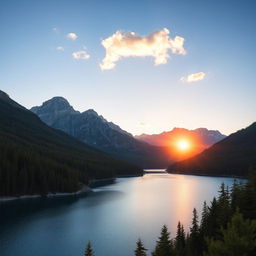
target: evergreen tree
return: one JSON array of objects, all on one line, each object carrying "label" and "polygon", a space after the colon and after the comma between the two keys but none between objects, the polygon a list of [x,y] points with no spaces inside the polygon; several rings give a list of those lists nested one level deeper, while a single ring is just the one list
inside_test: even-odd
[{"label": "evergreen tree", "polygon": [[220,240],[208,239],[208,252],[205,256],[247,256],[256,255],[256,221],[246,220],[243,217],[241,213],[237,212],[233,217],[231,223],[228,224],[226,229],[222,228],[221,232],[222,236]]},{"label": "evergreen tree", "polygon": [[230,205],[231,203],[231,209],[232,213],[235,213],[236,209],[241,207],[241,198],[242,188],[243,188],[242,184],[237,182],[237,180],[234,180],[231,190],[231,197],[230,201],[231,199]]},{"label": "evergreen tree", "polygon": [[146,250],[141,240],[142,239],[138,239],[137,244],[136,242],[137,246],[135,250],[135,256],[146,256]]},{"label": "evergreen tree", "polygon": [[190,229],[189,244],[189,255],[194,256],[199,256],[200,254],[202,245],[201,242],[199,228],[198,219],[198,215],[196,210],[194,207],[193,212],[193,214],[192,225]]},{"label": "evergreen tree", "polygon": [[172,241],[170,239],[170,234],[168,231],[167,227],[164,225],[161,231],[161,234],[157,242],[157,244],[155,248],[155,251],[151,254],[154,256],[170,256],[175,255],[175,254]]},{"label": "evergreen tree", "polygon": [[92,246],[90,242],[91,241],[89,241],[86,247],[84,255],[87,256],[94,256],[94,254]]},{"label": "evergreen tree", "polygon": [[231,212],[230,198],[228,186],[226,188],[224,183],[222,183],[220,188],[219,195],[217,203],[218,206],[217,217],[218,215],[217,222],[219,228],[223,227],[225,228],[230,220]]},{"label": "evergreen tree", "polygon": [[186,237],[183,225],[182,226],[180,222],[178,222],[177,231],[174,244],[175,246],[175,250],[178,256],[184,256],[186,251],[185,252],[186,242]]},{"label": "evergreen tree", "polygon": [[202,242],[202,251],[205,251],[207,247],[207,246],[205,238],[206,238],[209,232],[209,227],[208,223],[209,215],[209,208],[206,203],[204,200],[204,202],[202,212],[201,218],[200,229],[199,229],[201,244]]},{"label": "evergreen tree", "polygon": [[206,235],[210,237],[216,237],[219,229],[217,222],[218,209],[217,202],[216,198],[214,197],[210,207],[209,210],[207,229],[207,231]]}]

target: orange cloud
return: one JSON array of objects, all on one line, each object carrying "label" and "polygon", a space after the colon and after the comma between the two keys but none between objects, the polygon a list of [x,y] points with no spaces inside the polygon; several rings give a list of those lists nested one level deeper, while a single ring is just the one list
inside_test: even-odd
[{"label": "orange cloud", "polygon": [[169,36],[169,30],[165,28],[163,30],[157,31],[153,33],[148,36],[141,36],[133,32],[123,33],[120,31],[105,39],[101,42],[104,47],[106,51],[105,57],[100,65],[102,70],[109,70],[114,68],[116,64],[121,58],[130,57],[144,57],[149,56],[154,57],[154,61],[155,65],[166,64],[170,56],[168,53],[169,49],[173,54],[179,54],[184,55],[186,52],[183,46],[185,39],[181,37],[177,36],[172,40]]}]

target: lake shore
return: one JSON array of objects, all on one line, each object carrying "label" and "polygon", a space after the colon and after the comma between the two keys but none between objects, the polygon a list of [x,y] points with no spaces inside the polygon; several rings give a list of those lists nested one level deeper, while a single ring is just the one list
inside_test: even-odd
[{"label": "lake shore", "polygon": [[203,176],[207,177],[226,178],[243,179],[249,179],[245,176],[229,175],[221,175],[205,174],[204,174],[188,173],[190,174],[186,173],[178,172],[168,172],[168,170],[166,170],[166,173],[169,174],[187,175],[192,176]]},{"label": "lake shore", "polygon": [[33,195],[25,195],[14,197],[0,197],[0,203],[2,203],[17,200],[35,199],[37,198],[46,197],[48,198],[59,197],[71,196],[84,194],[92,191],[90,187],[85,185],[84,184],[83,188],[75,192],[65,193],[66,192],[49,193],[46,195],[41,195],[37,194]]}]

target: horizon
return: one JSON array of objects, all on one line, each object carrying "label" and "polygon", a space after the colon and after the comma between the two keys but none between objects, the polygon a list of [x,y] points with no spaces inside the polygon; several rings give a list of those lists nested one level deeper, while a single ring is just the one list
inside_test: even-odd
[{"label": "horizon", "polygon": [[[193,128],[182,127],[174,126],[168,129],[153,133],[145,133],[143,132],[138,134],[134,134],[128,130],[127,130],[122,127],[117,123],[113,122],[113,121],[106,118],[100,113],[96,110],[92,108],[85,109],[83,110],[78,109],[72,104],[70,102],[67,98],[59,95],[60,96],[54,96],[46,100],[45,100],[39,104],[34,106],[28,107],[27,108],[25,105],[26,109],[31,110],[31,108],[35,107],[39,107],[43,105],[43,103],[58,97],[60,98],[64,98],[75,111],[79,111],[81,113],[86,111],[91,110],[95,111],[99,116],[101,116],[109,122],[112,122],[117,125],[123,130],[133,135],[134,137],[144,135],[158,135],[164,133],[173,131],[175,129],[185,129],[189,131],[193,131],[199,129],[206,129],[209,131],[217,131],[221,133],[223,135],[228,136],[240,130],[248,127],[254,123],[254,122],[251,123],[244,127],[239,128],[239,129],[232,132],[228,134],[224,133],[219,129],[212,129],[208,127],[204,127],[200,126]],[[7,93],[8,92],[2,91],[7,94],[11,99],[20,104],[20,103],[11,97],[12,96]]]},{"label": "horizon", "polygon": [[13,99],[29,109],[57,95],[65,97],[76,110],[93,109],[106,118],[134,135],[144,134],[156,134],[179,127],[191,130],[201,127],[211,130],[218,130],[222,133],[228,135],[252,124],[255,120],[256,102],[254,98],[256,91],[254,84],[254,70],[256,59],[255,42],[256,36],[254,32],[255,23],[254,12],[256,5],[254,1],[232,3],[220,1],[214,2],[200,0],[195,2],[163,1],[158,2],[150,1],[117,3],[113,0],[102,9],[101,1],[62,1],[61,6],[57,3],[48,0],[40,3],[29,0],[22,2],[16,1],[4,2],[1,7],[0,26],[3,38],[0,43],[2,57],[0,61],[1,89],[9,94]]},{"label": "horizon", "polygon": [[[159,132],[160,133],[147,133],[133,134],[129,131],[125,130],[126,132],[131,133],[134,137],[144,135],[159,135],[165,133],[170,132],[176,129],[185,129],[189,131],[192,131],[200,129],[206,129],[209,131],[217,131],[221,133],[223,135],[228,136],[231,134],[225,134],[220,131],[221,130],[215,129],[210,129],[206,127],[199,127],[192,129],[184,127],[180,127],[174,126],[168,130],[164,130]],[[98,115],[103,117],[105,119],[105,117],[100,114],[97,110],[91,108],[83,110],[79,110],[70,103],[68,99],[62,96],[55,96],[51,98],[42,102],[41,104],[34,106],[33,106],[30,108],[25,108],[29,110],[34,107],[41,107],[44,103],[53,99],[54,98],[61,98],[65,99],[74,110],[80,112],[78,113],[82,113],[91,110],[95,111]],[[3,91],[2,92],[3,92],[7,94],[7,96],[16,102],[18,103],[20,103],[14,100],[9,94]],[[236,131],[234,131],[234,133],[238,131],[251,125],[252,123],[251,124]],[[119,126],[120,128],[124,130],[118,123],[114,123],[114,124]],[[113,121],[109,120],[106,119],[108,122],[112,122]],[[0,91],[1,93],[1,90]]]}]

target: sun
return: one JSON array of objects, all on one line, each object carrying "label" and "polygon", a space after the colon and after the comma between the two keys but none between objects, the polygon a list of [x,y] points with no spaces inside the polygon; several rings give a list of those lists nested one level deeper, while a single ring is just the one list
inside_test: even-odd
[{"label": "sun", "polygon": [[184,151],[188,150],[190,148],[190,144],[188,140],[182,139],[183,140],[179,140],[177,144],[177,146],[179,150]]}]

